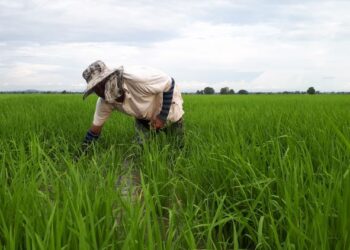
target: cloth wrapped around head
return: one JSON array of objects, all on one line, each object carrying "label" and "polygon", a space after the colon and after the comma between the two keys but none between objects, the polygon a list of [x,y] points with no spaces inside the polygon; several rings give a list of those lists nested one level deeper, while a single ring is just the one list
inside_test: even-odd
[{"label": "cloth wrapped around head", "polygon": [[123,94],[122,83],[123,85],[123,70],[124,72],[123,65],[117,69],[109,70],[103,61],[98,60],[88,66],[88,68],[84,70],[83,74],[82,74],[87,83],[87,87],[84,94],[83,99],[84,99],[93,92],[95,87],[99,84],[105,84],[105,100],[111,103],[115,102],[115,99],[119,97]]},{"label": "cloth wrapped around head", "polygon": [[119,88],[118,85],[118,77],[116,73],[113,73],[107,80],[105,84],[105,101],[109,103],[114,103],[116,99],[122,95],[122,93]]}]

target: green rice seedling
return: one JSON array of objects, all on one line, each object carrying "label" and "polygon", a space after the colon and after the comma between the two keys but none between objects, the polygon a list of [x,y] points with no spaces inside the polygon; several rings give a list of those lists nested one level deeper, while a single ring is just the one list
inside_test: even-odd
[{"label": "green rice seedling", "polygon": [[[92,98],[83,103],[80,95],[0,95],[0,249],[349,249],[350,173],[350,98],[346,95],[273,95],[185,96],[185,145],[181,150],[172,139],[161,134],[151,139],[141,148],[133,144],[134,127],[132,118],[115,113],[110,118],[98,142],[90,148],[89,153],[79,158],[75,157],[83,137],[91,122],[96,99]],[[117,178],[125,173],[126,168],[132,168],[140,174],[140,197],[135,200],[124,197],[116,185]]]}]

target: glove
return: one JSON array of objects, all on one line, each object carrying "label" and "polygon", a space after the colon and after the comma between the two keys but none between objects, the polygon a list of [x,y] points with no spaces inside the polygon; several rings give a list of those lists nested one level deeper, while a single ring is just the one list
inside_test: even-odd
[{"label": "glove", "polygon": [[83,141],[81,146],[80,153],[82,155],[86,153],[91,144],[99,138],[99,134],[96,134],[90,130],[89,130],[86,135]]}]

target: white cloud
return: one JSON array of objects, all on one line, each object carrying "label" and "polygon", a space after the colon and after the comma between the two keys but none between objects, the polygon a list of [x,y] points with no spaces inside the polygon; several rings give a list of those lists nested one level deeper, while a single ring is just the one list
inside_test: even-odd
[{"label": "white cloud", "polygon": [[347,73],[350,60],[346,53],[350,48],[350,16],[346,13],[350,6],[347,1],[287,1],[282,3],[275,1],[208,1],[116,1],[68,0],[56,1],[40,0],[8,2],[0,0],[0,54],[0,90],[21,89],[26,88],[83,90],[84,86],[81,73],[88,64],[97,59],[104,60],[111,68],[123,64],[145,64],[160,68],[174,76],[186,91],[199,89],[209,85],[219,88],[228,85],[236,90],[243,88],[251,90],[305,90],[311,82],[316,84],[316,88],[323,90],[350,90],[350,78]]}]

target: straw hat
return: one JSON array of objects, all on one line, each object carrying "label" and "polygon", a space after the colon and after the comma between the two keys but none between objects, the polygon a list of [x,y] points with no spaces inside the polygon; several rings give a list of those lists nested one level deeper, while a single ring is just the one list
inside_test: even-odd
[{"label": "straw hat", "polygon": [[98,84],[106,79],[112,74],[118,70],[116,69],[112,69],[112,70],[108,68],[107,67],[103,61],[97,60],[88,66],[84,71],[82,75],[84,79],[85,79],[87,83],[87,87],[84,93],[83,99],[84,99],[94,91],[94,87]]}]

